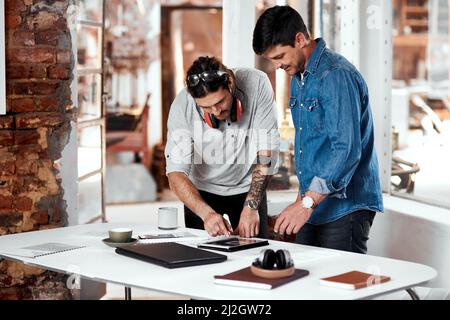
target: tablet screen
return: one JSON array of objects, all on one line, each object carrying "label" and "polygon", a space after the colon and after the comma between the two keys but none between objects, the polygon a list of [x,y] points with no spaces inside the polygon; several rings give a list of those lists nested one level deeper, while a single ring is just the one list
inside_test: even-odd
[{"label": "tablet screen", "polygon": [[228,251],[231,251],[256,247],[269,244],[267,240],[235,237],[230,238],[212,241],[200,244],[199,247],[205,248],[216,249],[220,249]]}]

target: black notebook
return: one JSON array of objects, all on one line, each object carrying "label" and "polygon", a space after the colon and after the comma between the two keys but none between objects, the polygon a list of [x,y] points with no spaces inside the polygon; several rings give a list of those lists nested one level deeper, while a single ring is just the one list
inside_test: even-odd
[{"label": "black notebook", "polygon": [[128,245],[116,248],[116,253],[148,262],[168,268],[177,268],[216,263],[227,260],[227,256],[220,254],[196,248],[173,242],[168,242],[166,243],[136,244]]}]

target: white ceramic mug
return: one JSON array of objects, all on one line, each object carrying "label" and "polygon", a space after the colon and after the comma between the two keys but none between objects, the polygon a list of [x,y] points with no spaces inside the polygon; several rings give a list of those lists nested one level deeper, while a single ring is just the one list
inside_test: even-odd
[{"label": "white ceramic mug", "polygon": [[161,207],[159,208],[158,209],[158,227],[159,229],[168,230],[176,229],[178,225],[178,209],[175,207]]}]

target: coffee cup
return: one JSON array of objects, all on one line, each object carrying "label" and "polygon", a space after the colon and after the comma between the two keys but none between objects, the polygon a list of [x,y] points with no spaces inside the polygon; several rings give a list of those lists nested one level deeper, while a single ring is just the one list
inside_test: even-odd
[{"label": "coffee cup", "polygon": [[128,228],[115,228],[108,231],[109,233],[109,240],[112,242],[121,243],[125,243],[130,241],[132,236],[132,230]]},{"label": "coffee cup", "polygon": [[158,209],[158,228],[164,230],[169,230],[176,229],[178,225],[178,209],[175,207],[161,207],[159,208]]}]

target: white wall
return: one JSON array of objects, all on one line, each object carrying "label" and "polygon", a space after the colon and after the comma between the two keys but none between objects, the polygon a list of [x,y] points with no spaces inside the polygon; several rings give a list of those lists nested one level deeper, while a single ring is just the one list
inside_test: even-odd
[{"label": "white wall", "polygon": [[64,195],[63,197],[67,205],[68,223],[70,226],[79,224],[78,195],[78,164],[77,155],[78,157],[77,148],[77,124],[71,120],[71,129],[69,141],[62,152],[62,157],[60,162],[61,166],[60,172],[62,181],[62,187],[64,190]]}]

